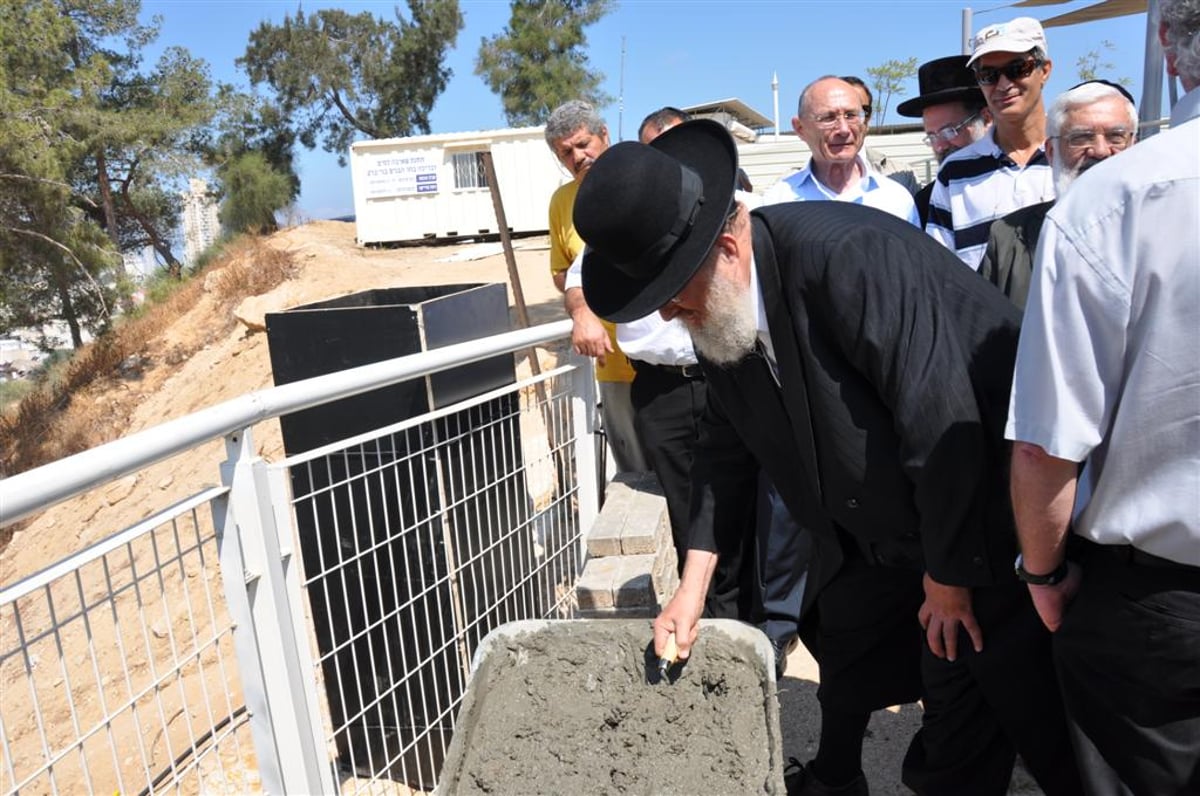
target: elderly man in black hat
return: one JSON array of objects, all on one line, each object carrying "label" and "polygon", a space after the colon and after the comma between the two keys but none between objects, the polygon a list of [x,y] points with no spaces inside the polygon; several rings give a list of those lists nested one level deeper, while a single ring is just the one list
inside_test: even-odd
[{"label": "elderly man in black hat", "polygon": [[767,471],[795,518],[813,533],[814,553],[805,600],[805,639],[820,663],[821,742],[816,759],[792,773],[789,791],[809,793],[868,793],[861,767],[861,740],[872,710],[923,698],[923,727],[913,740],[904,764],[904,781],[918,793],[1005,793],[1017,751],[1047,795],[1079,792],[1049,654],[1049,637],[1011,570],[1016,548],[1005,482],[1006,448],[1002,438],[1020,315],[1004,297],[913,226],[873,208],[838,202],[786,203],[749,212],[733,198],[737,159],[734,142],[721,125],[704,119],[676,126],[648,145],[620,143],[597,160],[575,203],[575,225],[586,243],[582,279],[587,302],[600,316],[620,323],[657,310],[688,324],[710,391],[693,470],[689,548],[680,587],[653,627],[657,651],[673,632],[685,658],[695,639],[707,584],[721,551],[735,545],[743,514],[754,498],[757,466]]},{"label": "elderly man in black hat", "polygon": [[[918,70],[919,95],[899,104],[896,111],[903,116],[921,118],[926,134],[924,140],[932,150],[937,163],[941,164],[948,155],[982,138],[992,120],[984,96],[977,83],[974,72],[967,67],[968,56],[957,55],[936,59],[921,65]],[[915,199],[922,229],[928,220],[930,198],[935,182],[931,180],[915,194]]]}]

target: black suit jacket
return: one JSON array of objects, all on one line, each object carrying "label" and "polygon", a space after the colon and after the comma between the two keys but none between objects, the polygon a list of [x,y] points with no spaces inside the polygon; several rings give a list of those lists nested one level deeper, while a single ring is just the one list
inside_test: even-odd
[{"label": "black suit jacket", "polygon": [[736,520],[753,491],[754,459],[769,473],[795,518],[813,532],[815,552],[805,607],[840,566],[846,538],[879,565],[923,567],[939,582],[968,586],[988,585],[1010,574],[1016,547],[1007,490],[1007,446],[1003,437],[1020,317],[1014,306],[956,257],[913,226],[873,208],[842,202],[796,202],[761,208],[752,214],[755,263],[779,373],[779,388],[762,356],[750,356],[723,369],[699,355],[709,382],[709,401],[693,469],[692,547],[719,551],[732,545],[741,525]]},{"label": "black suit jacket", "polygon": [[979,274],[996,286],[1019,308],[1024,310],[1031,281],[1034,255],[1046,215],[1054,204],[1053,200],[1018,209],[991,224],[988,244],[979,269]]}]

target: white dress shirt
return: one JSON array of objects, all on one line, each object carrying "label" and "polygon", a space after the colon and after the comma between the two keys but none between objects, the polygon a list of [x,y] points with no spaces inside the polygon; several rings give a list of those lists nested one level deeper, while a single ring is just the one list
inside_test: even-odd
[{"label": "white dress shirt", "polygon": [[1200,113],[1200,87],[1180,100],[1171,116],[1171,128],[1084,172],[1048,215],[1041,234],[1019,345],[1006,434],[1007,438],[1037,445],[1056,458],[1086,463],[1077,490],[1073,531],[1095,542],[1110,545],[1130,544],[1153,555],[1200,567],[1200,337]]},{"label": "white dress shirt", "polygon": [[912,195],[896,181],[877,173],[870,165],[860,150],[856,158],[864,176],[850,187],[846,193],[836,194],[818,180],[812,169],[812,159],[803,169],[778,181],[765,192],[762,198],[762,205],[768,205],[791,201],[818,201],[822,200],[845,201],[873,207],[907,221],[920,228],[920,221]]}]

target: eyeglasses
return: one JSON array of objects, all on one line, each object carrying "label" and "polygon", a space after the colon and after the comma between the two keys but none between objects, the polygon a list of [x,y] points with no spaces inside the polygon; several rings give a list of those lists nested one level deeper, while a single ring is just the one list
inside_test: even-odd
[{"label": "eyeglasses", "polygon": [[965,128],[970,125],[973,121],[979,117],[981,112],[977,111],[956,124],[944,126],[933,132],[925,135],[922,139],[926,145],[933,147],[936,142],[950,143]]},{"label": "eyeglasses", "polygon": [[816,125],[822,129],[831,129],[836,127],[840,121],[844,121],[849,126],[853,127],[861,124],[864,118],[864,114],[861,109],[852,111],[830,112],[812,117]]},{"label": "eyeglasses", "polygon": [[1055,137],[1065,142],[1068,148],[1079,151],[1092,147],[1097,137],[1103,137],[1110,149],[1121,150],[1127,147],[1131,143],[1133,132],[1124,128],[1112,128],[1105,130],[1091,130],[1077,129]]},{"label": "eyeglasses", "polygon": [[984,85],[992,85],[998,82],[1001,74],[1011,82],[1028,78],[1034,71],[1045,63],[1043,59],[1033,58],[1015,60],[1001,67],[989,67],[977,66],[973,69],[977,84]]}]

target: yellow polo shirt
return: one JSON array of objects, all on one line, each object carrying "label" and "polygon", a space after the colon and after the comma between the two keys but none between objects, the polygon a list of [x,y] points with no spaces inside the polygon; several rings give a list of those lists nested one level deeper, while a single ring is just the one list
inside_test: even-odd
[{"label": "yellow polo shirt", "polygon": [[[550,266],[552,275],[566,271],[585,244],[574,228],[572,211],[579,185],[579,180],[573,180],[558,188],[552,196],[549,207]],[[614,352],[606,357],[604,365],[596,362],[596,377],[598,381],[613,382],[632,382],[634,371],[628,359],[620,350],[617,343],[615,325],[600,319],[608,333]]]}]

